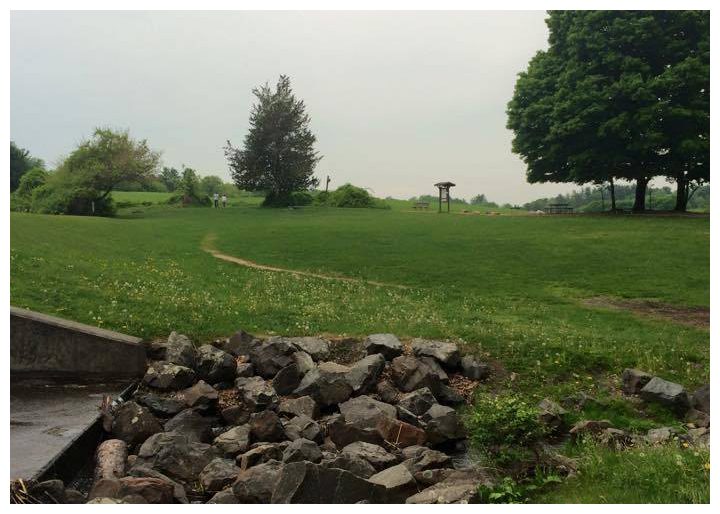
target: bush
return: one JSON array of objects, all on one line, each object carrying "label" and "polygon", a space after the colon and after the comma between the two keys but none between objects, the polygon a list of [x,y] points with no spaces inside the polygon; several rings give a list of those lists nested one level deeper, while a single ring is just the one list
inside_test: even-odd
[{"label": "bush", "polygon": [[45,184],[35,189],[33,194],[31,211],[39,213],[50,214],[88,215],[105,216],[113,216],[117,211],[111,195],[104,198],[95,198],[96,192],[92,190],[65,182],[60,178],[54,180],[50,180]]},{"label": "bush", "polygon": [[312,204],[313,200],[313,196],[307,191],[297,191],[290,194],[290,205],[295,206],[304,206]]},{"label": "bush", "polygon": [[367,208],[373,206],[373,199],[366,190],[349,184],[345,184],[334,191],[331,194],[330,204],[335,207],[358,208]]},{"label": "bush", "polygon": [[34,168],[24,173],[21,177],[17,189],[11,195],[11,210],[18,211],[29,211],[32,207],[32,199],[34,190],[46,183],[48,176],[47,172],[41,168]]}]

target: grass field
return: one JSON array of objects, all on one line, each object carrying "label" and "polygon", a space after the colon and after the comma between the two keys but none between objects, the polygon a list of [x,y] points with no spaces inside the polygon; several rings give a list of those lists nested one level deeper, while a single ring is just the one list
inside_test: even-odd
[{"label": "grass field", "polygon": [[[161,337],[176,329],[202,342],[240,329],[267,334],[343,334],[360,336],[375,332],[393,332],[402,338],[425,337],[463,339],[470,349],[494,360],[506,371],[487,388],[510,388],[534,400],[581,391],[611,398],[623,367],[637,367],[693,388],[709,381],[709,333],[706,328],[681,324],[620,309],[603,308],[582,303],[589,298],[653,299],[677,308],[709,307],[709,218],[575,216],[571,217],[492,216],[414,212],[409,205],[388,210],[311,208],[271,210],[244,205],[222,210],[155,205],[121,210],[117,219],[84,218],[11,213],[11,304],[148,338]],[[252,269],[218,260],[201,248],[210,244],[220,252],[266,265],[360,279],[354,283]],[[669,422],[665,414],[611,406],[604,414],[622,426],[647,428]],[[598,486],[582,497],[562,486],[555,492],[560,498],[602,502]],[[363,280],[371,280],[405,287],[367,285]],[[649,492],[642,501],[654,501]]]}]

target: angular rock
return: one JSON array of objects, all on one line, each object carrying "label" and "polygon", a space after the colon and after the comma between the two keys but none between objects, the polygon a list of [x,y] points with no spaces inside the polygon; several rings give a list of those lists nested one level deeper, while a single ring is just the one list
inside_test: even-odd
[{"label": "angular rock", "polygon": [[350,368],[331,362],[324,362],[315,367],[304,376],[299,386],[294,393],[299,396],[309,395],[321,406],[329,406],[346,401],[351,395],[353,390],[347,379],[347,374]]},{"label": "angular rock", "polygon": [[443,380],[447,380],[447,376],[439,367],[435,368],[430,361],[410,356],[401,356],[393,359],[390,368],[391,375],[394,382],[401,391],[408,392],[421,388],[427,387],[433,392]]},{"label": "angular rock", "polygon": [[613,426],[609,420],[582,420],[573,425],[569,432],[571,436],[576,437],[582,434],[591,434],[596,435],[600,433],[604,430]]},{"label": "angular rock", "polygon": [[254,371],[254,366],[250,363],[243,363],[241,364],[237,364],[236,369],[236,377],[242,377],[244,378],[254,376],[255,372]]},{"label": "angular rock", "polygon": [[653,378],[651,374],[645,372],[637,369],[627,368],[622,372],[622,389],[625,394],[634,395],[639,394],[643,387]]},{"label": "angular rock", "polygon": [[314,361],[325,361],[329,355],[329,345],[327,341],[321,338],[315,337],[292,337],[287,340],[296,347],[300,351],[302,351],[310,355]]},{"label": "angular rock", "polygon": [[249,409],[244,405],[234,405],[224,408],[221,412],[221,417],[226,424],[231,425],[240,425],[248,423],[252,414],[255,411]]},{"label": "angular rock", "polygon": [[376,472],[375,468],[366,460],[355,455],[340,453],[327,460],[322,462],[323,467],[342,469],[347,471],[358,477],[366,479],[377,473]]},{"label": "angular rock", "polygon": [[257,443],[248,451],[236,457],[236,463],[240,468],[244,470],[256,465],[274,460],[281,461],[285,449],[289,444],[288,440],[280,443]]},{"label": "angular rock", "polygon": [[347,375],[347,380],[356,394],[365,394],[374,390],[377,384],[379,378],[385,367],[386,361],[382,354],[377,353],[368,356],[355,363],[350,369]]},{"label": "angular rock", "polygon": [[473,380],[483,380],[489,377],[493,369],[489,365],[479,361],[469,354],[461,358],[461,369],[462,375]]},{"label": "angular rock", "polygon": [[330,503],[335,504],[365,501],[369,503],[384,503],[387,497],[384,487],[356,476],[344,470],[336,468],[328,468],[309,462],[304,461],[290,463],[283,466],[281,473],[271,499],[273,504],[306,503]]},{"label": "angular rock", "polygon": [[120,499],[117,499],[105,497],[96,497],[86,502],[86,504],[123,504],[128,503]]},{"label": "angular rock", "polygon": [[234,494],[231,488],[227,488],[214,494],[212,498],[206,503],[210,504],[239,504],[240,502]]},{"label": "angular rock", "polygon": [[239,330],[229,338],[227,342],[223,345],[222,349],[227,352],[236,357],[243,356],[249,356],[253,346],[260,344],[260,341],[250,334],[242,330]]},{"label": "angular rock", "polygon": [[236,480],[240,470],[235,464],[233,460],[220,458],[216,458],[209,463],[201,472],[199,476],[200,482],[204,490],[211,492],[219,491],[231,484]]},{"label": "angular rock", "polygon": [[436,404],[431,407],[423,416],[426,426],[425,430],[428,441],[432,444],[440,444],[450,440],[454,440],[464,438],[466,434],[460,418],[455,410],[449,407]]},{"label": "angular rock", "polygon": [[174,415],[186,408],[185,402],[179,399],[165,397],[152,393],[142,395],[137,398],[137,402],[145,406],[155,415],[165,417],[169,417]]},{"label": "angular rock", "polygon": [[375,427],[371,428],[363,428],[352,423],[346,421],[342,415],[334,417],[327,422],[327,430],[330,440],[340,449],[352,443],[359,441],[375,444],[384,444],[384,438]]},{"label": "angular rock", "polygon": [[376,430],[384,440],[400,448],[416,445],[422,445],[429,439],[425,430],[402,421],[385,417],[379,419],[376,426]]},{"label": "angular rock", "polygon": [[170,363],[182,366],[187,368],[194,369],[196,360],[196,354],[195,347],[188,337],[173,331],[168,338],[166,346],[165,360]]},{"label": "angular rock", "polygon": [[272,460],[240,471],[236,480],[232,487],[233,492],[240,503],[249,503],[253,504],[262,503],[270,503],[275,488],[279,478],[282,467],[282,463]]},{"label": "angular rock", "polygon": [[423,424],[419,417],[414,414],[403,407],[397,406],[397,418],[401,421],[419,427]]},{"label": "angular rock", "polygon": [[692,396],[691,403],[694,409],[705,413],[710,415],[710,385],[706,384],[695,391]]},{"label": "angular rock", "polygon": [[189,388],[182,391],[181,394],[185,402],[188,407],[194,407],[203,409],[207,409],[216,403],[218,399],[218,393],[213,387],[202,380],[199,380],[196,384]]},{"label": "angular rock", "polygon": [[402,463],[412,474],[428,470],[442,468],[452,468],[452,461],[450,457],[444,453],[430,449],[427,450],[419,452],[415,455]]},{"label": "angular rock", "polygon": [[196,442],[209,443],[213,438],[212,430],[213,418],[203,416],[193,409],[186,409],[166,422],[165,427],[165,432],[173,432],[181,434],[187,437],[189,441]]},{"label": "angular rock", "polygon": [[254,366],[257,373],[264,378],[268,379],[273,378],[278,371],[294,362],[292,355],[296,351],[296,347],[291,343],[280,337],[274,337],[250,349],[250,359]]},{"label": "angular rock", "polygon": [[679,414],[684,414],[690,409],[690,397],[682,385],[667,381],[658,377],[653,377],[640,391],[641,398],[645,401],[659,403],[673,410]]},{"label": "angular rock", "polygon": [[708,413],[694,409],[690,409],[687,413],[685,418],[687,422],[692,424],[696,427],[704,428],[708,428],[710,425],[710,416]]},{"label": "angular rock", "polygon": [[489,487],[493,487],[492,481],[487,477],[479,473],[456,471],[442,481],[437,483],[410,497],[406,501],[407,504],[454,504],[479,503],[479,486],[484,485]]},{"label": "angular rock", "polygon": [[446,405],[457,406],[467,403],[465,399],[458,391],[444,383],[441,383],[436,385],[433,392],[439,403]]},{"label": "angular rock", "polygon": [[633,441],[631,435],[623,430],[612,428],[606,428],[601,433],[599,437],[600,442],[605,445],[613,448],[619,450],[631,445]]},{"label": "angular rock", "polygon": [[304,461],[314,462],[317,463],[322,459],[322,453],[317,444],[309,439],[300,438],[293,441],[284,449],[282,462],[286,463]]},{"label": "angular rock", "polygon": [[539,421],[545,425],[554,429],[559,427],[563,424],[564,418],[567,412],[564,408],[557,403],[545,397],[538,405],[539,415]]},{"label": "angular rock", "polygon": [[167,341],[153,341],[151,342],[145,343],[146,355],[146,359],[151,360],[161,361],[166,360]]},{"label": "angular rock", "polygon": [[44,481],[31,485],[28,489],[29,494],[34,498],[44,504],[61,504],[66,502],[66,492],[64,484],[61,480],[54,479]]},{"label": "angular rock", "polygon": [[296,351],[293,355],[293,361],[297,368],[297,369],[301,376],[304,376],[308,372],[313,369],[316,365],[311,356],[307,353],[303,351]]},{"label": "angular rock", "polygon": [[287,439],[283,426],[280,419],[274,411],[263,411],[252,416],[250,422],[250,429],[253,439],[257,441],[268,442],[279,442]]},{"label": "angular rock", "polygon": [[412,459],[420,455],[425,452],[431,450],[428,447],[420,445],[412,445],[401,449],[402,460]]},{"label": "angular rock", "polygon": [[377,393],[381,401],[391,404],[396,404],[400,397],[400,393],[394,385],[388,380],[383,380],[378,383],[377,388]]},{"label": "angular rock", "polygon": [[119,480],[120,486],[116,494],[117,499],[135,495],[139,496],[145,501],[142,503],[157,504],[164,504],[173,503],[174,495],[174,487],[172,483],[158,478],[146,477],[124,477]]},{"label": "angular rock", "polygon": [[403,408],[410,412],[416,416],[421,416],[434,405],[438,403],[430,388],[424,387],[411,392],[402,396],[402,397],[396,404],[398,408]]},{"label": "angular rock", "polygon": [[360,458],[368,462],[377,471],[384,469],[396,463],[397,458],[379,445],[358,441],[345,446],[340,454],[355,458]]},{"label": "angular rock", "polygon": [[345,420],[361,428],[367,428],[375,426],[380,417],[388,417],[393,419],[397,416],[395,406],[381,402],[370,397],[363,395],[348,400],[339,405],[339,409]]},{"label": "angular rock", "polygon": [[226,457],[234,457],[239,454],[247,451],[250,441],[250,425],[242,425],[240,426],[232,427],[231,429],[217,436],[213,442],[213,446],[217,447],[223,454]]},{"label": "angular rock", "polygon": [[299,372],[297,364],[293,363],[279,370],[272,380],[272,386],[278,395],[287,395],[293,392],[300,384],[303,375]]},{"label": "angular rock", "polygon": [[237,365],[236,360],[232,355],[211,345],[202,345],[197,349],[196,356],[196,364],[195,368],[197,376],[209,383],[213,384],[226,381],[233,381],[236,376],[236,369]]},{"label": "angular rock", "polygon": [[112,424],[112,433],[115,438],[125,441],[129,446],[141,444],[149,437],[163,430],[157,418],[146,408],[132,401],[128,401],[120,405],[116,410]]},{"label": "angular rock", "polygon": [[648,430],[646,437],[647,442],[651,444],[660,444],[665,443],[669,441],[677,434],[676,430],[670,427],[663,427],[659,428],[653,429]]},{"label": "angular rock", "polygon": [[160,361],[149,364],[142,381],[150,387],[162,390],[175,390],[184,389],[192,385],[195,381],[195,372],[190,368],[168,362]]},{"label": "angular rock", "polygon": [[189,441],[187,437],[181,434],[173,433],[158,433],[147,439],[140,448],[136,462],[132,469],[146,466],[158,471],[175,480],[185,483],[194,481],[205,466],[214,459],[221,456],[219,450],[207,444]]},{"label": "angular rock", "polygon": [[266,409],[272,408],[279,402],[278,397],[275,391],[271,385],[259,377],[255,376],[246,378],[236,378],[236,386],[239,392],[242,403],[252,411],[259,411]]},{"label": "angular rock", "polygon": [[460,363],[460,353],[456,344],[442,341],[433,341],[421,339],[414,339],[411,344],[412,353],[419,357],[429,357],[433,358],[439,362],[445,367],[449,369],[455,369]]},{"label": "angular rock", "polygon": [[129,473],[130,476],[156,478],[167,482],[173,485],[173,495],[176,503],[183,504],[187,504],[188,502],[184,486],[158,471],[146,466],[133,466]]},{"label": "angular rock", "polygon": [[434,485],[450,477],[456,471],[451,468],[438,468],[436,469],[430,469],[413,473],[413,476],[418,484],[423,488]]},{"label": "angular rock", "polygon": [[364,345],[367,355],[379,353],[383,355],[386,360],[389,361],[403,354],[403,348],[402,344],[396,336],[392,334],[373,334],[368,336],[364,343]]},{"label": "angular rock", "polygon": [[318,407],[315,401],[309,396],[304,396],[294,399],[286,399],[280,402],[278,409],[278,413],[282,415],[295,416],[306,416],[312,419],[315,419],[319,413]]},{"label": "angular rock", "polygon": [[292,441],[299,439],[306,439],[321,443],[323,436],[322,429],[319,424],[312,419],[304,415],[300,415],[293,418],[284,424],[285,433],[287,438]]},{"label": "angular rock", "polygon": [[404,503],[407,498],[419,492],[417,483],[407,467],[402,464],[399,464],[388,468],[370,477],[369,481],[376,484],[381,485],[386,488],[388,497],[388,503]]}]

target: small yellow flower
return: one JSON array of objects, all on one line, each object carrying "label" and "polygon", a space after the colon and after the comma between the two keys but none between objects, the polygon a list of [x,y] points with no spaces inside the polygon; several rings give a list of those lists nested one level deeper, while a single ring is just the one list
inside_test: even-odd
[{"label": "small yellow flower", "polygon": [[708,462],[704,464],[704,469],[708,471],[710,470],[710,463]]}]

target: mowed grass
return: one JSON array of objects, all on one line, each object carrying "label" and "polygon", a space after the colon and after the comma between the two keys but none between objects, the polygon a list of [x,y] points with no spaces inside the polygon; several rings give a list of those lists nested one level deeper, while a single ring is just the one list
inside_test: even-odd
[{"label": "mowed grass", "polygon": [[[636,367],[681,383],[691,390],[709,380],[709,331],[623,311],[586,307],[581,300],[598,296],[658,300],[673,306],[709,306],[709,218],[575,216],[570,217],[450,215],[401,209],[265,209],[249,206],[216,209],[154,206],[121,210],[119,219],[11,214],[11,304],[147,338],[162,337],[177,329],[201,343],[241,329],[262,334],[341,334],[360,337],[374,332],[392,332],[403,338],[419,337],[461,339],[469,350],[495,361],[504,372],[485,389],[509,388],[533,401],[582,391],[610,401],[606,410],[578,413],[579,417],[610,417],[622,427],[642,430],[671,422],[666,412],[640,412],[615,397],[620,372],[626,367]],[[219,252],[271,266],[356,278],[360,282],[345,282],[251,269],[216,259],[201,248],[210,241]],[[557,490],[559,501],[623,501],[624,496],[609,496],[605,488],[623,487],[613,478],[595,470],[596,487],[577,490],[568,482]],[[630,455],[623,469],[636,469],[639,476],[655,477],[652,460]],[[647,488],[638,501],[665,501]],[[684,488],[704,474],[683,474]],[[406,287],[370,286],[365,279]],[[587,458],[583,465],[592,470],[594,461]],[[676,501],[694,498],[683,493]]]}]

